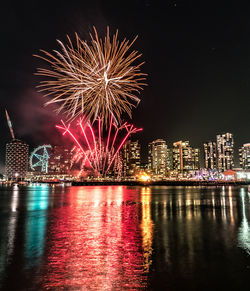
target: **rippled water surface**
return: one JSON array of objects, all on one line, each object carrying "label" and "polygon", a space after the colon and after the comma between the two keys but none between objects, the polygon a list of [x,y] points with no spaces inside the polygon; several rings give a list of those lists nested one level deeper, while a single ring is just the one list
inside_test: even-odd
[{"label": "rippled water surface", "polygon": [[238,290],[250,290],[250,194],[245,187],[172,187],[164,186],[156,187],[94,186],[75,187],[40,185],[20,188],[0,188],[0,290]]}]

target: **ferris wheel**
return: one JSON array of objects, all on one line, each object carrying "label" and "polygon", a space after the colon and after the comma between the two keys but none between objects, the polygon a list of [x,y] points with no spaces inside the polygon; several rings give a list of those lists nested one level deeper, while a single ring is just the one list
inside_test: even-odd
[{"label": "ferris wheel", "polygon": [[38,147],[34,149],[30,156],[30,166],[31,170],[35,171],[39,171],[44,173],[48,173],[48,165],[50,154],[49,156],[48,149],[52,149],[51,145],[41,145],[43,146],[38,146]]}]

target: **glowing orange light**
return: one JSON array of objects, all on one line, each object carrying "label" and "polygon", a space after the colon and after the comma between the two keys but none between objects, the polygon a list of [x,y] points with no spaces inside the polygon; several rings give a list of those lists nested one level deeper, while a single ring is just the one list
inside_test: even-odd
[{"label": "glowing orange light", "polygon": [[140,181],[146,182],[150,180],[152,178],[146,173],[142,173],[144,174],[140,174],[138,178],[139,178]]}]

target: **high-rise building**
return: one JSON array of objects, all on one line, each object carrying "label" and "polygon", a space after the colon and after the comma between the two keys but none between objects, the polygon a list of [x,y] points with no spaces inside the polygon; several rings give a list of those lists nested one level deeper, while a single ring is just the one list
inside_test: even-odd
[{"label": "high-rise building", "polygon": [[178,141],[173,144],[173,169],[176,171],[183,171],[183,143],[182,141]]},{"label": "high-rise building", "polygon": [[203,144],[204,148],[204,152],[205,166],[206,169],[216,169],[217,167],[217,149],[216,142],[215,142],[210,141]]},{"label": "high-rise building", "polygon": [[72,152],[70,149],[63,146],[61,146],[55,145],[57,146],[53,146],[51,151],[51,155],[49,159],[48,171],[49,173],[62,174],[67,174],[70,172],[71,166],[72,156]]},{"label": "high-rise building", "polygon": [[200,152],[198,148],[193,148],[189,145],[189,141],[178,141],[173,144],[173,168],[174,170],[179,172],[193,170],[198,170],[199,168],[199,160]]},{"label": "high-rise building", "polygon": [[140,169],[140,161],[141,163],[140,153],[141,147],[138,141],[139,140],[135,141],[128,140],[124,145],[122,151],[123,171],[124,176],[132,176],[136,174]]},{"label": "high-rise building", "polygon": [[217,135],[217,166],[219,171],[223,171],[231,169],[234,167],[234,143],[233,134],[229,133],[224,133],[226,134]]},{"label": "high-rise building", "polygon": [[[190,156],[190,154],[187,161],[188,161],[187,165],[189,165],[187,166],[193,170],[199,170],[200,166],[200,149],[198,148],[191,148],[191,158],[189,158]],[[184,160],[184,170],[185,168],[185,159]],[[185,155],[183,156],[185,157]]]},{"label": "high-rise building", "polygon": [[173,149],[169,148],[167,150],[167,165],[166,163],[167,170],[173,170]]},{"label": "high-rise building", "polygon": [[160,177],[164,177],[166,176],[167,166],[167,160],[168,162],[167,156],[168,152],[167,151],[167,146],[166,141],[165,141],[161,139],[158,139],[148,144],[148,160],[149,168],[152,172],[152,174]]},{"label": "high-rise building", "polygon": [[250,143],[246,144],[242,144],[244,145],[239,149],[239,155],[240,165],[242,168],[246,170],[246,169],[250,169]]},{"label": "high-rise building", "polygon": [[23,141],[17,139],[13,139],[13,140],[6,144],[6,165],[5,163],[6,171],[6,176],[9,178],[16,178],[14,179],[24,178],[28,170],[29,151],[29,147],[27,143]]}]

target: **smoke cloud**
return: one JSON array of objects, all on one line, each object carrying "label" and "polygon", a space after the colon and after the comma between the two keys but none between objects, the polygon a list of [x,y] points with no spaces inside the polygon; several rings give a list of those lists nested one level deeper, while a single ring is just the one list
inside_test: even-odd
[{"label": "smoke cloud", "polygon": [[16,131],[17,136],[25,140],[35,146],[43,144],[61,144],[67,142],[67,139],[63,138],[61,132],[54,126],[61,123],[60,119],[66,119],[62,116],[58,116],[55,112],[56,106],[52,105],[45,107],[44,104],[47,101],[45,97],[38,93],[34,89],[30,89],[25,91],[20,98],[19,107],[16,113],[16,117],[13,123],[14,130]]}]

